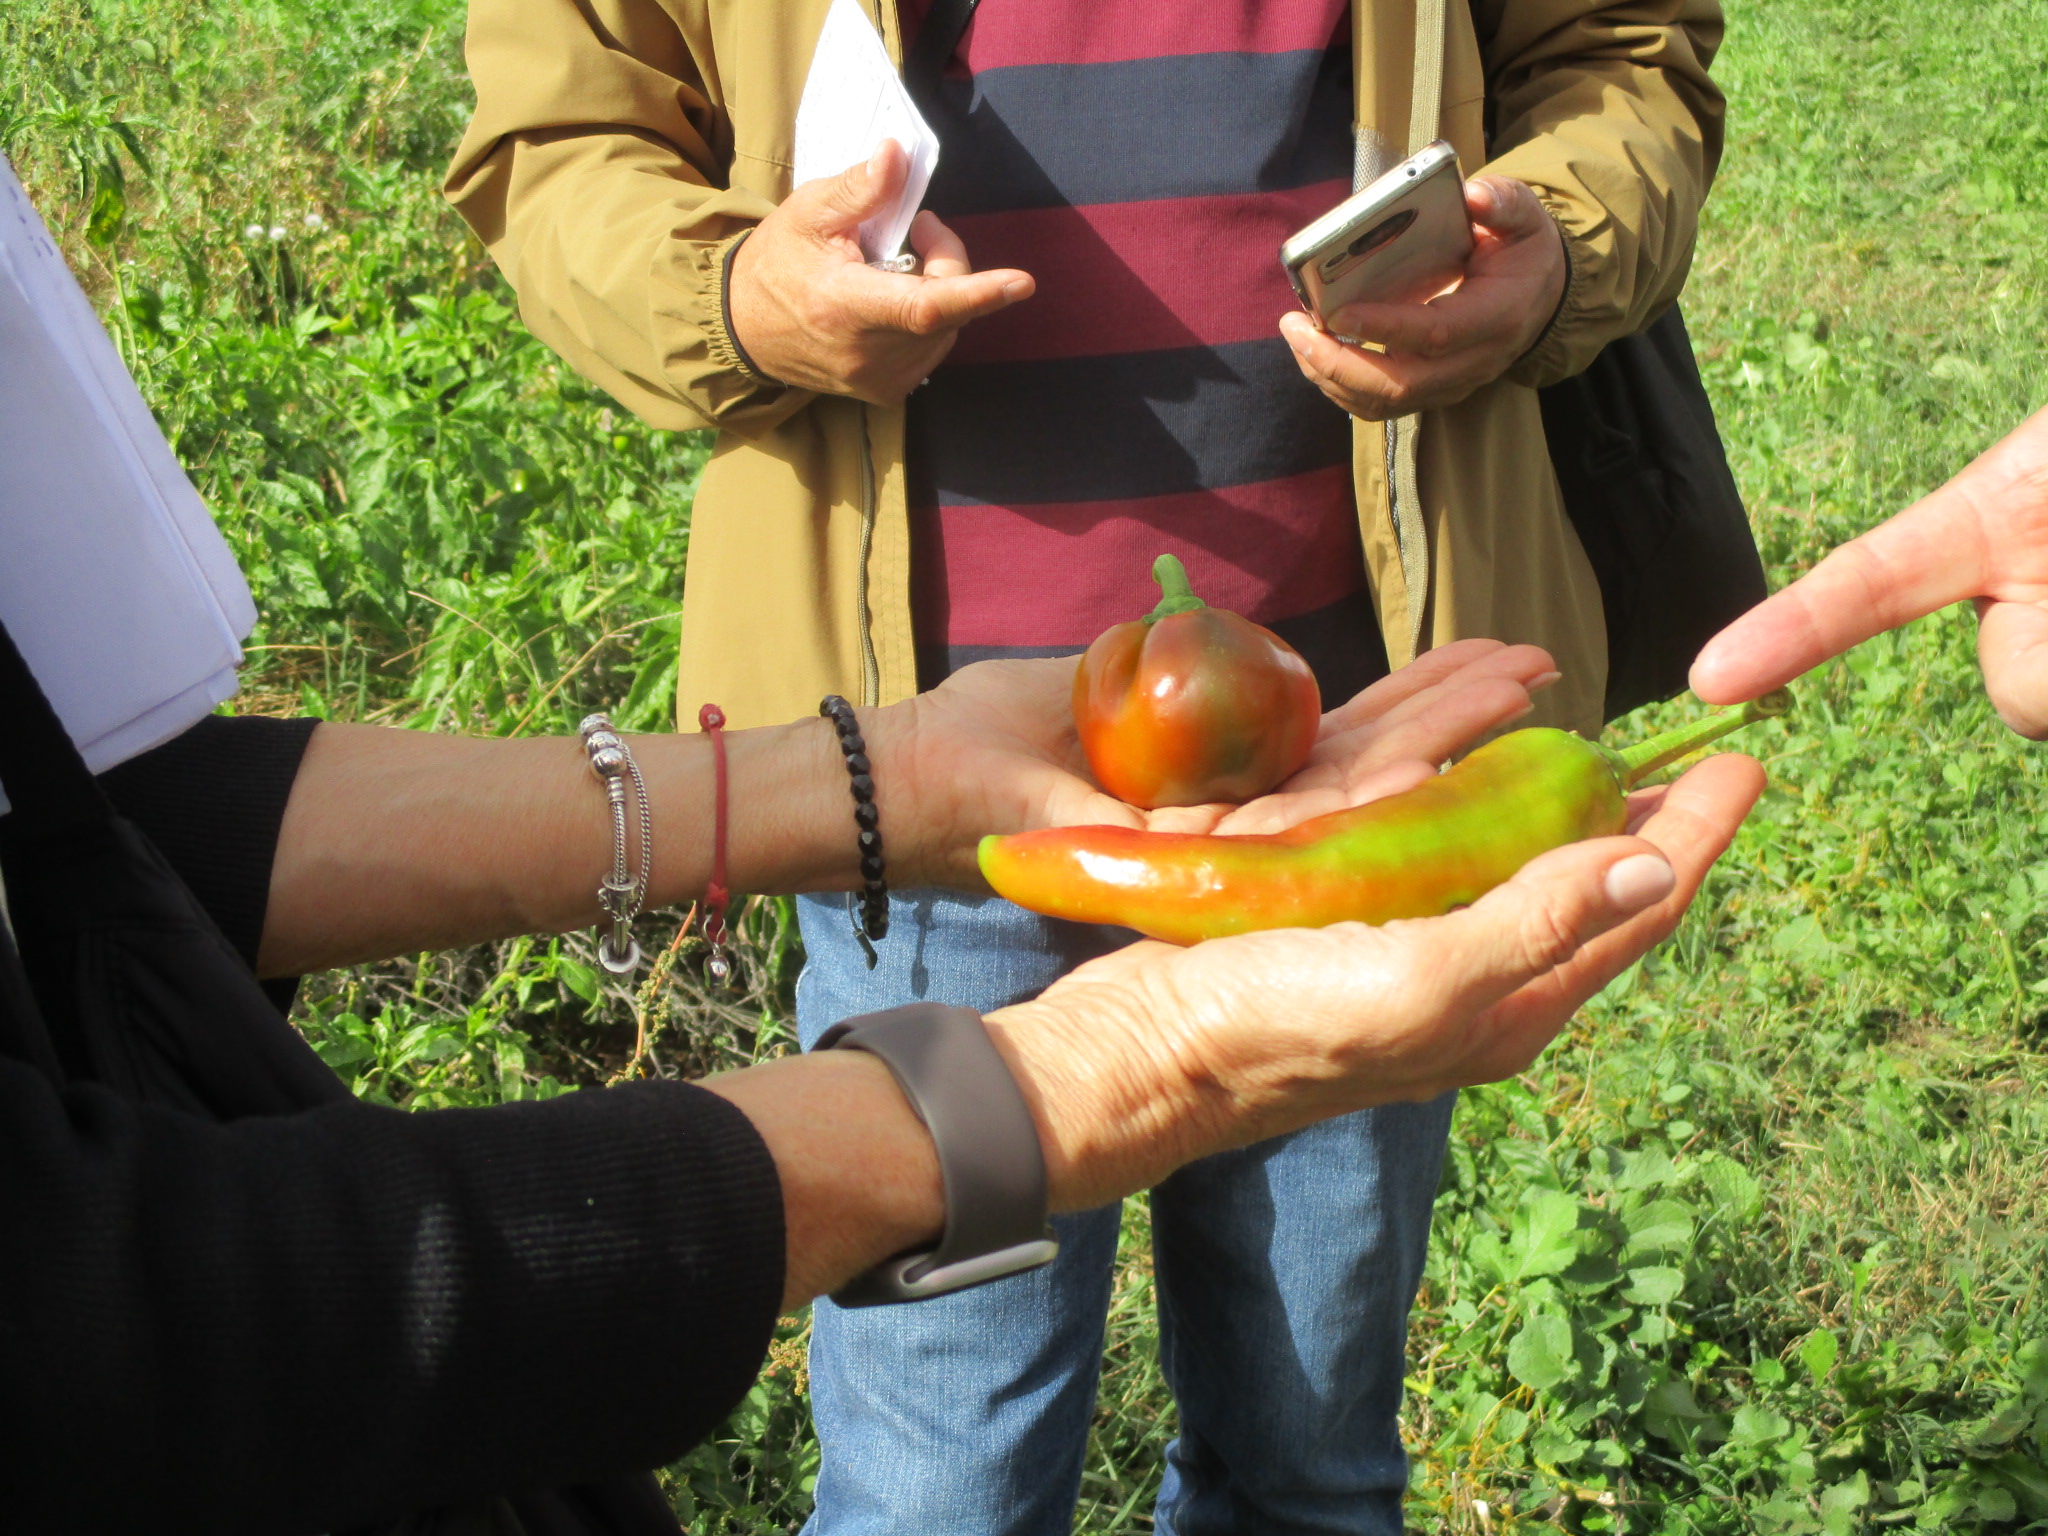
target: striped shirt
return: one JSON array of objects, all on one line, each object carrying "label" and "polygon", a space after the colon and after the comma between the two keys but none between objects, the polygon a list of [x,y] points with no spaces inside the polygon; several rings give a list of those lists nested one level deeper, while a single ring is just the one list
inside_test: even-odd
[{"label": "striped shirt", "polygon": [[[1350,191],[1352,81],[1346,0],[983,0],[943,81],[934,123],[944,148],[926,203],[960,235],[976,268],[1020,267],[1038,280],[1033,299],[967,327],[945,362],[908,403],[916,633],[923,685],[984,656],[1068,654],[1157,601],[1148,570],[1161,551],[1180,555],[1202,597],[1279,630],[1309,658],[1332,705],[1386,670],[1376,623],[1365,591],[1352,485],[1350,419],[1302,378],[1276,323],[1296,303],[1276,258],[1281,240]],[[920,22],[929,0],[902,0],[907,28]]]}]

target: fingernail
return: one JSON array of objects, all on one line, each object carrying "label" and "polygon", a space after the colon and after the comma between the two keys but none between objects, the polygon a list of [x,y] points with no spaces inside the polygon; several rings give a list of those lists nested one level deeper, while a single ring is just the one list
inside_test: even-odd
[{"label": "fingernail", "polygon": [[1002,291],[1006,300],[1014,303],[1028,296],[1031,291],[1031,285],[1020,280],[1007,283]]},{"label": "fingernail", "polygon": [[1530,681],[1526,686],[1532,692],[1551,686],[1562,678],[1562,673],[1556,670],[1552,670],[1539,675]]},{"label": "fingernail", "polygon": [[1617,909],[1631,913],[1641,910],[1667,897],[1675,886],[1675,875],[1668,863],[1656,855],[1640,854],[1628,857],[1611,866],[1605,878],[1605,890],[1609,900]]}]

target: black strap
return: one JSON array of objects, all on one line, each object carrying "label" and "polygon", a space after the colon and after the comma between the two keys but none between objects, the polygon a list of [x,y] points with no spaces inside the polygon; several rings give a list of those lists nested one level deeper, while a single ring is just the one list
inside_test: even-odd
[{"label": "black strap", "polygon": [[980,0],[934,0],[907,54],[903,73],[906,87],[914,101],[929,119],[942,73],[956,49],[978,5]]},{"label": "black strap", "polygon": [[812,1051],[846,1048],[870,1051],[885,1063],[918,1117],[931,1132],[942,1174],[946,1218],[941,1242],[934,1249],[900,1254],[865,1272],[832,1294],[841,1307],[919,1300],[999,1279],[1051,1261],[1059,1247],[1047,1223],[1047,1173],[1035,1121],[1010,1069],[987,1032],[980,1015],[969,1009],[921,1001],[841,1022],[825,1032]]}]

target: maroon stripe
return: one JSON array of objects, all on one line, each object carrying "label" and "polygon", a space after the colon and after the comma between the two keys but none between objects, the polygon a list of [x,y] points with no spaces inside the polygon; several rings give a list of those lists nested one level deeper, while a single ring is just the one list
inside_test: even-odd
[{"label": "maroon stripe", "polygon": [[1213,346],[1272,337],[1283,313],[1298,306],[1276,254],[1284,238],[1346,197],[1348,183],[1333,181],[1287,191],[1042,209],[964,216],[952,221],[977,268],[1020,267],[1038,282],[1034,298],[963,329],[949,363],[989,363]]},{"label": "maroon stripe", "polygon": [[[1041,0],[1029,4],[995,3],[980,5],[966,35],[964,50],[968,68],[976,73],[1000,68],[1046,64],[1092,64],[1216,52],[1271,53],[1325,49],[1342,40],[1338,32],[1349,10],[1347,0],[1261,0],[1254,4],[1202,3],[1192,5],[1087,3],[1062,4]],[[913,35],[929,8],[929,0],[900,0],[906,35]]]},{"label": "maroon stripe", "polygon": [[1027,508],[969,505],[923,509],[917,531],[934,535],[930,559],[919,562],[918,612],[945,616],[943,641],[955,645],[1085,645],[1112,623],[1141,616],[1158,600],[1149,569],[1159,553],[1181,557],[1200,596],[1265,623],[1322,608],[1356,591],[1364,581],[1348,466],[1340,465],[1280,480],[1226,489],[1133,500],[1033,505]]}]

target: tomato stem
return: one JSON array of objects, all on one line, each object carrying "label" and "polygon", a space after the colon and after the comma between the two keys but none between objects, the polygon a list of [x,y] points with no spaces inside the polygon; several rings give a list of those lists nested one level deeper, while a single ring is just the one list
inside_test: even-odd
[{"label": "tomato stem", "polygon": [[1204,608],[1207,604],[1193,593],[1190,582],[1182,562],[1173,554],[1161,554],[1154,562],[1152,573],[1162,592],[1162,598],[1153,611],[1144,617],[1143,622],[1149,625],[1167,617]]},{"label": "tomato stem", "polygon": [[1657,735],[1614,754],[1624,789],[1633,787],[1649,775],[1741,727],[1785,713],[1792,706],[1791,690],[1780,688],[1750,702]]}]

